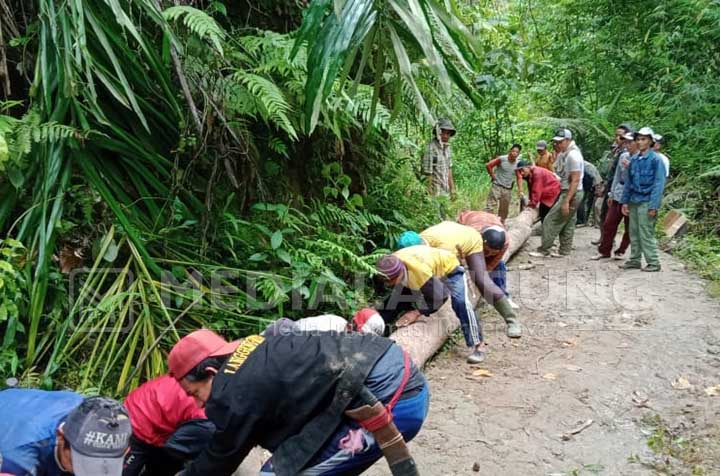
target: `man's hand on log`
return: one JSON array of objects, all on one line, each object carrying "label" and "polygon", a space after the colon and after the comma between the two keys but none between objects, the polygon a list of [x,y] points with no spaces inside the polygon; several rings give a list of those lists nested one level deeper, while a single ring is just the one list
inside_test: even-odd
[{"label": "man's hand on log", "polygon": [[417,321],[421,317],[421,313],[417,310],[413,310],[406,313],[396,321],[396,327],[405,327],[410,325]]}]

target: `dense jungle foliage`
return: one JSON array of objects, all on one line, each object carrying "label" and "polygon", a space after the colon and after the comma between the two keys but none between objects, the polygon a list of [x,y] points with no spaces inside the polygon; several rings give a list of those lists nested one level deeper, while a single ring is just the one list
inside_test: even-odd
[{"label": "dense jungle foliage", "polygon": [[459,127],[454,146],[454,170],[459,196],[449,209],[480,208],[487,184],[484,163],[516,141],[530,149],[559,125],[572,127],[588,159],[601,162],[616,124],[649,125],[668,139],[671,173],[664,209],[679,208],[692,218],[691,234],[674,248],[713,279],[720,280],[720,49],[720,1],[686,0],[619,2],[608,0],[481,0],[313,0],[309,3],[139,0],[0,0],[0,297],[0,376],[15,376],[25,384],[119,394],[164,370],[165,352],[178,336],[203,324],[237,337],[258,330],[275,318],[333,312],[345,316],[374,299],[373,262],[404,228],[421,228],[438,219],[438,202],[428,197],[418,167],[435,119],[448,116]]}]

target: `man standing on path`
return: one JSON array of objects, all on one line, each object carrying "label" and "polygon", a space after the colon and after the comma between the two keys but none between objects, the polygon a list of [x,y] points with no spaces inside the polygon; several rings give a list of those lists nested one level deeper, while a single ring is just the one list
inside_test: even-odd
[{"label": "man standing on path", "polygon": [[426,151],[422,159],[421,169],[427,180],[429,193],[434,197],[443,196],[449,196],[454,199],[455,195],[455,187],[452,172],[452,168],[451,147],[449,143],[450,139],[456,134],[456,130],[451,122],[447,119],[440,119],[433,128],[433,137],[426,149]]},{"label": "man standing on path", "polygon": [[528,181],[528,188],[530,197],[528,206],[532,208],[538,208],[541,222],[543,221],[550,210],[555,203],[560,193],[560,182],[555,173],[547,170],[526,160],[522,160],[518,162],[518,169],[522,177]]},{"label": "man standing on path", "polygon": [[665,167],[666,175],[666,179],[669,175],[670,163],[669,158],[665,154],[661,152],[662,147],[664,146],[665,140],[663,136],[659,134],[655,134],[653,138],[655,142],[653,149],[662,161]]},{"label": "man standing on path", "polygon": [[554,173],[555,156],[547,150],[547,143],[544,139],[537,142],[536,150],[537,148],[537,156],[535,162],[535,166],[543,168],[553,173]]},{"label": "man standing on path", "polygon": [[624,188],[631,156],[637,151],[633,133],[627,133],[623,138],[623,142],[620,147],[621,153],[619,157],[618,165],[615,169],[615,174],[612,180],[612,188],[608,194],[608,210],[603,224],[601,230],[601,240],[598,250],[598,254],[592,257],[591,260],[596,260],[610,258],[615,239],[620,222],[624,220],[624,231],[620,245],[616,250],[614,254],[615,259],[621,259],[630,244],[629,223],[629,218],[622,214],[620,202]]},{"label": "man standing on path", "polygon": [[655,227],[664,189],[666,172],[664,164],[657,154],[652,150],[653,140],[653,131],[648,127],[643,127],[636,133],[635,137],[639,150],[631,159],[621,201],[623,215],[629,216],[630,222],[631,254],[630,259],[620,268],[627,269],[640,269],[643,255],[648,265],[642,271],[651,272],[656,272],[661,270],[655,236]]},{"label": "man standing on path", "polygon": [[582,188],[584,191],[584,198],[579,207],[577,213],[577,225],[587,225],[590,218],[590,214],[592,213],[594,201],[597,194],[596,190],[602,183],[602,179],[596,167],[590,162],[586,160],[584,162],[584,170]]},{"label": "man standing on path", "polygon": [[[619,157],[623,150],[624,136],[628,133],[633,132],[629,126],[625,124],[621,124],[616,127],[614,139],[611,145],[610,154],[611,152],[612,161],[605,176],[605,187],[603,191],[603,198],[600,215],[600,222],[604,224],[608,209],[608,194],[612,188],[612,182],[619,159]],[[590,242],[594,245],[599,245],[601,241],[601,237]]]},{"label": "man standing on path", "polygon": [[[556,172],[560,178],[561,186],[561,192],[555,204],[548,213],[542,225],[542,243],[536,252],[531,252],[530,256],[539,257],[570,255],[572,248],[578,207],[582,201],[583,195],[582,182],[584,161],[581,151],[572,138],[572,132],[568,129],[559,129],[553,139],[560,153],[556,161]],[[555,240],[559,235],[560,241],[559,255],[552,253],[551,249]]]},{"label": "man standing on path", "polygon": [[504,223],[508,215],[512,194],[513,183],[517,181],[519,195],[523,197],[522,178],[517,171],[517,163],[521,150],[521,145],[516,143],[511,148],[507,155],[497,157],[486,164],[486,169],[492,180],[492,186],[487,198],[486,211],[494,213],[499,209],[498,214]]}]

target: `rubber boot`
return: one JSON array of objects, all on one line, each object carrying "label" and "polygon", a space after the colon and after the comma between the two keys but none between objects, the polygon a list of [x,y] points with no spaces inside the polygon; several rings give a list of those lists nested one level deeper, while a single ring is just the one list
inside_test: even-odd
[{"label": "rubber boot", "polygon": [[498,313],[502,316],[506,323],[506,335],[511,338],[520,338],[522,334],[521,327],[517,316],[512,308],[509,299],[506,297],[503,298],[495,302],[494,306]]}]

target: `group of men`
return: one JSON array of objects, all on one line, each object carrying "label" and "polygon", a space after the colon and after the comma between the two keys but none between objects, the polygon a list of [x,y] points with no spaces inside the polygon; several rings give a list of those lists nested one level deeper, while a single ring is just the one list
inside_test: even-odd
[{"label": "group of men", "polygon": [[405,444],[418,433],[429,409],[429,388],[425,378],[403,349],[382,335],[386,327],[376,310],[368,308],[358,311],[350,323],[338,316],[326,315],[293,321],[287,319],[272,323],[261,333],[230,342],[211,330],[199,329],[177,341],[168,356],[169,373],[144,383],[128,395],[123,404],[106,397],[84,397],[74,392],[11,388],[0,392],[0,474],[20,476],[58,476],[65,473],[81,476],[197,476],[233,474],[255,445],[271,451],[273,456],[258,470],[261,475],[313,475],[360,474],[384,455],[396,475],[417,475],[417,470]]},{"label": "group of men", "polygon": [[[538,142],[536,162],[520,159],[521,146],[515,143],[508,153],[486,164],[493,183],[487,203],[499,216],[487,211],[464,211],[453,221],[445,220],[420,232],[406,231],[397,239],[397,250],[379,258],[376,271],[391,291],[381,306],[359,310],[349,322],[339,316],[325,315],[293,321],[285,318],[271,324],[261,333],[230,342],[211,330],[199,329],[178,340],[168,355],[168,374],[144,383],[128,395],[123,404],[106,397],[85,397],[72,392],[12,388],[0,392],[0,475],[56,476],[60,474],[126,476],[231,475],[255,445],[273,453],[259,470],[260,475],[359,475],[384,455],[394,475],[412,476],[419,473],[405,443],[418,433],[429,411],[429,383],[404,350],[384,336],[391,326],[404,326],[438,310],[448,299],[460,324],[468,350],[467,363],[476,364],[486,359],[485,337],[467,286],[466,273],[484,298],[505,320],[507,337],[515,339],[522,335],[517,309],[507,289],[505,255],[510,243],[505,225],[513,185],[517,182],[522,206],[537,208],[542,222],[542,243],[535,256],[569,255],[578,212],[588,185],[582,182],[588,168],[570,130],[560,128],[553,138],[553,154],[544,141]],[[646,126],[636,132],[624,125],[617,127],[611,165],[602,195],[607,199],[597,259],[609,258],[619,223],[624,220],[632,253],[624,269],[640,268],[644,256],[647,272],[660,270],[653,231],[670,163],[654,148],[662,139]],[[456,132],[449,121],[438,122],[423,165],[431,192],[454,194],[449,140]],[[621,257],[629,243],[625,237],[614,254]],[[552,249],[559,236],[559,253]]]},{"label": "group of men", "polygon": [[[573,248],[575,228],[587,224],[592,213],[601,228],[601,237],[591,244],[598,245],[598,254],[591,259],[597,260],[609,258],[623,259],[627,248],[631,248],[630,257],[620,268],[652,272],[661,270],[655,237],[655,225],[669,171],[669,159],[660,151],[665,139],[647,126],[635,131],[628,125],[622,124],[617,127],[611,150],[612,160],[604,180],[595,165],[585,159],[570,130],[565,128],[557,130],[552,140],[553,152],[549,151],[547,141],[537,141],[537,154],[534,162],[521,157],[522,145],[514,143],[507,154],[496,157],[485,164],[491,180],[485,211],[497,213],[503,224],[509,213],[514,185],[517,183],[521,209],[525,207],[537,208],[542,225],[542,238],[540,247],[529,255],[536,257],[557,257],[569,255]],[[442,120],[436,124],[436,137],[428,148],[423,161],[423,173],[432,179],[427,180],[433,194],[442,195],[451,192],[454,196],[454,186],[440,187],[435,185],[454,183],[443,176],[452,176],[452,164],[449,140],[456,132],[450,121]],[[619,246],[612,251],[620,222],[624,222],[625,231]],[[431,167],[437,163],[442,163],[444,167]],[[527,181],[528,196],[523,190]],[[555,243],[559,238],[559,247],[555,249]],[[647,266],[641,266],[643,257]]]},{"label": "group of men", "polygon": [[324,315],[297,320],[281,319],[270,324],[263,332],[230,342],[209,329],[196,330],[179,340],[168,354],[168,374],[145,382],[127,396],[123,404],[105,397],[85,398],[73,392],[14,389],[0,391],[0,418],[4,430],[0,435],[0,473],[20,476],[74,474],[81,476],[110,475],[117,476],[231,475],[255,445],[269,450],[273,456],[258,470],[260,475],[359,475],[384,455],[394,475],[417,475],[417,469],[406,445],[420,430],[429,408],[429,390],[426,378],[404,350],[386,337],[390,325],[403,326],[433,312],[449,299],[469,348],[468,363],[479,363],[485,359],[485,339],[465,281],[465,268],[482,295],[505,320],[507,337],[520,338],[522,328],[507,289],[504,255],[510,243],[500,217],[481,211],[466,211],[454,221],[444,221],[419,232],[407,231],[398,238],[398,250],[379,259],[377,266],[379,275],[391,289],[388,298],[376,308],[360,309],[349,322],[337,315]]}]

